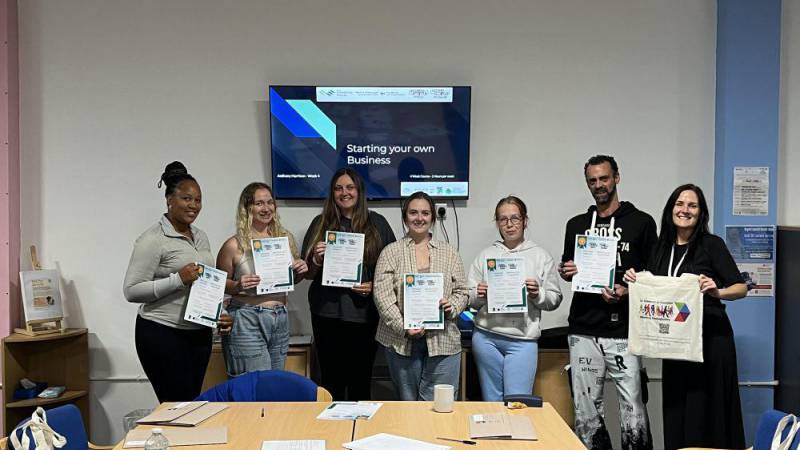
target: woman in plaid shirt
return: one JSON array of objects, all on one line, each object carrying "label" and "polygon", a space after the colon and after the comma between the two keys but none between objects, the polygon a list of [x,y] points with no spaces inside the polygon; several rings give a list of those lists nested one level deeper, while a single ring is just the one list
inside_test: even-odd
[{"label": "woman in plaid shirt", "polygon": [[[375,301],[380,317],[376,338],[385,348],[390,374],[399,398],[404,401],[433,400],[433,387],[437,384],[450,384],[458,391],[461,351],[460,333],[456,324],[456,319],[466,306],[468,294],[463,264],[457,250],[447,243],[432,239],[430,231],[435,220],[433,200],[424,192],[416,192],[404,201],[401,214],[408,233],[399,241],[389,245],[380,253],[375,274]],[[403,310],[403,291],[404,273],[442,273],[444,277],[444,296],[439,303],[444,312],[445,321],[444,330],[404,329]]]}]

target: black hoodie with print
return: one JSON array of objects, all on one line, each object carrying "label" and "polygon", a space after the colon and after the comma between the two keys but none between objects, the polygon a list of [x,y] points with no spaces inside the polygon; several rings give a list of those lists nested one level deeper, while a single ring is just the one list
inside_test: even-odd
[{"label": "black hoodie with print", "polygon": [[[587,212],[574,217],[567,222],[562,262],[574,260],[575,236],[581,234],[596,234],[602,236],[613,236],[618,238],[617,257],[617,269],[615,277],[615,283],[621,284],[624,273],[628,268],[633,268],[637,271],[644,269],[647,260],[657,241],[656,224],[650,215],[637,209],[632,203],[623,201],[610,217],[598,217],[596,210],[596,205],[592,205]],[[628,302],[626,296],[619,302],[612,304],[607,303],[600,294],[574,292],[572,299],[568,321],[569,321],[569,333],[601,337],[624,338],[628,337]],[[614,220],[614,230],[609,229],[612,216]],[[593,218],[595,223],[592,231]]]}]

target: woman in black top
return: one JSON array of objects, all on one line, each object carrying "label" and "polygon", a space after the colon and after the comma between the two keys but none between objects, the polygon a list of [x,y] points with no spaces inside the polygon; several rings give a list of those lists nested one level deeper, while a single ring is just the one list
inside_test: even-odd
[{"label": "woman in black top", "polygon": [[[377,347],[375,339],[378,317],[372,294],[374,270],[380,252],[388,244],[396,240],[393,231],[384,217],[367,209],[364,182],[357,172],[349,168],[341,168],[333,175],[322,213],[313,220],[304,238],[302,251],[309,268],[307,277],[313,280],[308,292],[314,338],[321,374],[321,383],[332,395],[334,400],[369,400],[373,365]],[[321,280],[326,245],[324,241],[325,230],[361,233],[365,235],[362,283],[350,289],[346,288],[323,286]]]},{"label": "woman in black top", "polygon": [[[672,360],[664,360],[662,370],[664,437],[666,450],[688,447],[745,448],[745,444],[738,384],[736,354],[732,328],[721,300],[733,300],[745,297],[747,289],[739,271],[723,240],[708,231],[709,211],[702,190],[695,185],[687,184],[678,187],[671,195],[663,211],[659,240],[647,266],[648,270],[657,275],[679,276],[683,273],[699,274],[699,286],[703,294],[703,363]],[[626,281],[634,282],[636,278],[635,270],[629,269],[625,277]]]}]

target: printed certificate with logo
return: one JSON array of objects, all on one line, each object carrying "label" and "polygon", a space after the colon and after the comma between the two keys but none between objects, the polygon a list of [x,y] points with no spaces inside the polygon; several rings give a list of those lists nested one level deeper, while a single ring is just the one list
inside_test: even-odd
[{"label": "printed certificate with logo", "polygon": [[275,238],[255,239],[251,241],[251,246],[255,272],[260,278],[260,282],[256,289],[257,295],[284,292],[290,292],[294,290],[294,279],[292,267],[292,256],[288,238],[284,236]]},{"label": "printed certificate with logo", "polygon": [[215,328],[222,308],[222,304],[227,273],[210,266],[197,262],[199,275],[198,279],[192,283],[185,311],[184,320],[210,327]]},{"label": "printed certificate with logo", "polygon": [[444,312],[438,303],[444,296],[444,277],[442,273],[408,273],[403,275],[403,305],[404,329],[444,329]]},{"label": "printed certificate with logo", "polygon": [[618,239],[613,237],[590,235],[576,235],[574,261],[577,267],[578,273],[572,278],[572,292],[602,293],[603,288],[613,288],[617,259],[617,247]]},{"label": "printed certificate with logo", "polygon": [[325,231],[326,246],[322,277],[322,284],[326,286],[343,287],[349,288],[361,283],[362,275],[364,244],[364,233],[351,233],[336,231]]},{"label": "printed certificate with logo", "polygon": [[521,258],[507,257],[509,258],[490,258],[485,260],[485,271],[488,287],[487,296],[488,304],[487,308],[489,313],[511,313],[526,312],[528,308],[527,299],[527,290],[525,282],[525,260]]}]

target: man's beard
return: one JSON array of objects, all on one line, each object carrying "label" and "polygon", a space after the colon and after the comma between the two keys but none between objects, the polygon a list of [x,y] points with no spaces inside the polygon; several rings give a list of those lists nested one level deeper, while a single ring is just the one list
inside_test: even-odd
[{"label": "man's beard", "polygon": [[615,194],[616,186],[607,191],[601,192],[593,191],[593,196],[595,200],[598,205],[604,205],[609,203]]}]

